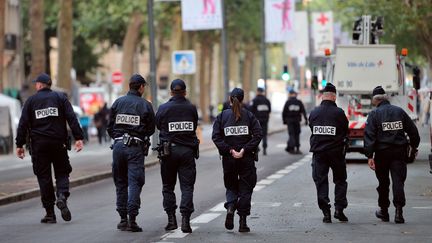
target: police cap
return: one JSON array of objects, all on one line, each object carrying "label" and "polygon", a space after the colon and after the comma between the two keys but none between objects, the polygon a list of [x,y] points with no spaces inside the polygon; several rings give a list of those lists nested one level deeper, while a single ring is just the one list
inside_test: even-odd
[{"label": "police cap", "polygon": [[174,80],[173,80],[170,86],[171,91],[182,91],[186,90],[186,85],[184,81],[180,79],[176,79]]},{"label": "police cap", "polygon": [[240,102],[242,102],[244,97],[244,91],[242,89],[238,88],[234,88],[231,92],[230,96],[232,97],[236,97]]},{"label": "police cap", "polygon": [[139,74],[133,74],[130,79],[129,82],[130,83],[137,83],[145,85],[147,83],[145,79]]},{"label": "police cap", "polygon": [[328,82],[322,91],[325,92],[329,92],[336,93],[336,88],[333,84],[329,83]]},{"label": "police cap", "polygon": [[378,86],[374,88],[372,94],[372,96],[379,95],[383,95],[385,94],[385,90],[381,87],[383,86]]},{"label": "police cap", "polygon": [[52,83],[51,79],[49,75],[45,73],[41,73],[43,74],[40,74],[37,78],[32,81],[34,83],[38,82],[50,85]]}]

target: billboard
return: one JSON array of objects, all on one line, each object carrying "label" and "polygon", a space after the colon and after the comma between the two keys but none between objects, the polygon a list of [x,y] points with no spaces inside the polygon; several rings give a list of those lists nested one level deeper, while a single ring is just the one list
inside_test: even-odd
[{"label": "billboard", "polygon": [[312,13],[312,26],[313,30],[314,48],[314,56],[325,56],[325,49],[333,50],[334,45],[333,24],[333,15],[331,11],[326,12],[318,12]]},{"label": "billboard", "polygon": [[182,24],[182,29],[185,31],[205,30],[218,29],[223,29],[223,16],[221,2],[220,0],[181,0]]},{"label": "billboard", "polygon": [[266,43],[283,43],[288,40],[294,38],[294,20],[295,4],[295,0],[265,0],[265,39]]}]

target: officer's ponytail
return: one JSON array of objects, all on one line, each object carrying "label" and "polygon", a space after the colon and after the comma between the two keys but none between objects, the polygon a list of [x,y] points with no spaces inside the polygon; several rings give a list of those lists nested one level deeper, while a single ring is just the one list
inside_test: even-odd
[{"label": "officer's ponytail", "polygon": [[231,108],[236,118],[236,122],[237,121],[241,118],[241,114],[242,104],[238,99],[238,98],[234,96],[235,97],[231,97],[232,108],[231,106]]}]

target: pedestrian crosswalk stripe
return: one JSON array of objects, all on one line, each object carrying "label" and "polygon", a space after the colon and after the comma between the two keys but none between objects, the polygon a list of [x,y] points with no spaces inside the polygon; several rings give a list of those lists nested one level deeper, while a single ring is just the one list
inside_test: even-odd
[{"label": "pedestrian crosswalk stripe", "polygon": [[204,213],[206,214],[202,214],[192,220],[191,219],[191,223],[196,224],[203,223],[207,223],[215,219],[216,218],[222,214],[219,213]]},{"label": "pedestrian crosswalk stripe", "polygon": [[[164,235],[162,238],[162,239],[169,238],[183,238],[189,234],[190,233],[184,233],[180,230],[182,229],[177,229],[173,231]],[[194,231],[196,230],[200,227],[196,226],[191,226],[193,232]]]},{"label": "pedestrian crosswalk stripe", "polygon": [[266,187],[263,185],[256,185],[253,190],[254,191],[259,191],[264,188]]},{"label": "pedestrian crosswalk stripe", "polygon": [[268,185],[272,184],[274,181],[274,180],[263,179],[261,180],[256,184]]},{"label": "pedestrian crosswalk stripe", "polygon": [[226,210],[224,206],[225,202],[222,202],[218,204],[209,210],[212,212],[219,212],[223,211],[222,212],[226,211]]},{"label": "pedestrian crosswalk stripe", "polygon": [[281,174],[274,174],[269,176],[268,175],[267,179],[279,179],[283,177],[285,175]]}]

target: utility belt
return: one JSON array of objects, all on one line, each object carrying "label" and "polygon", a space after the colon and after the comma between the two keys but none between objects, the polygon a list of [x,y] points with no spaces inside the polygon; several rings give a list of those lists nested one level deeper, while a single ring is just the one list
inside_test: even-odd
[{"label": "utility belt", "polygon": [[135,146],[141,147],[145,157],[146,155],[147,157],[150,146],[150,139],[147,137],[143,140],[137,137],[132,136],[127,133],[126,133],[121,137],[114,138],[114,143],[119,142],[121,141],[124,145],[128,147]]},{"label": "utility belt", "polygon": [[[156,146],[158,147],[152,148],[153,151],[157,151],[158,152],[158,156],[157,156],[160,160],[163,158],[165,158],[171,155],[172,149],[172,147],[188,147],[188,146],[180,144],[173,143],[168,141],[161,141],[161,143]],[[198,145],[194,147],[193,146],[194,154],[194,158],[198,159],[199,157],[199,145]]]}]

